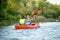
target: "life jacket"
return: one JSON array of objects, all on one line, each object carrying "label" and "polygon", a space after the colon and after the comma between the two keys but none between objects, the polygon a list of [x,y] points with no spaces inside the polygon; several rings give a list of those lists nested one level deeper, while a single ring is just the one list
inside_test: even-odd
[{"label": "life jacket", "polygon": [[25,19],[20,19],[19,23],[21,24],[25,24]]}]

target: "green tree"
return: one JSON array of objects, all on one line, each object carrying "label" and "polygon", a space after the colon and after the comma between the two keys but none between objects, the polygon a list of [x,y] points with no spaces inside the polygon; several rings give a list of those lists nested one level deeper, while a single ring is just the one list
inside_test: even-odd
[{"label": "green tree", "polygon": [[7,0],[0,0],[0,21],[1,21],[5,18],[5,14],[7,13],[3,13],[6,11],[7,5]]},{"label": "green tree", "polygon": [[57,18],[57,12],[55,10],[51,9],[48,9],[44,11],[44,16],[48,18]]}]

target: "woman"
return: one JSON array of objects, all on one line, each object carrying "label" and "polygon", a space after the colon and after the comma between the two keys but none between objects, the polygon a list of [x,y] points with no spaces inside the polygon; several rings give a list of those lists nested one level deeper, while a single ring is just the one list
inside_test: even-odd
[{"label": "woman", "polygon": [[23,15],[19,21],[19,24],[24,25],[25,23],[25,19]]}]

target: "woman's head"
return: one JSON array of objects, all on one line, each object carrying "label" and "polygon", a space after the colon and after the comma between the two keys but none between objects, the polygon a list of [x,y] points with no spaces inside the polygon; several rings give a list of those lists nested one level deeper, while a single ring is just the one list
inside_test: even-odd
[{"label": "woman's head", "polygon": [[24,19],[24,16],[21,16],[21,19]]}]

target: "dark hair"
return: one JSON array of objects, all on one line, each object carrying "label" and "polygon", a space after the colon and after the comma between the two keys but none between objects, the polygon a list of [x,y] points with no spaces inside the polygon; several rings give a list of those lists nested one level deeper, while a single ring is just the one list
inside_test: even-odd
[{"label": "dark hair", "polygon": [[22,16],[20,17],[23,19],[26,17]]}]

